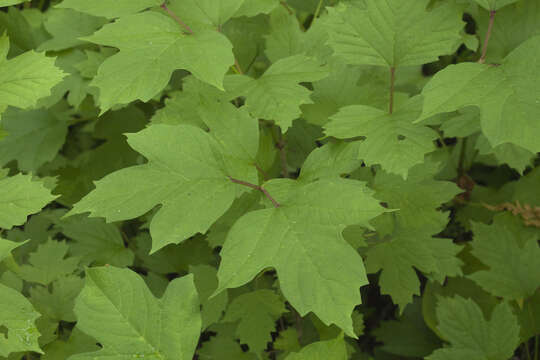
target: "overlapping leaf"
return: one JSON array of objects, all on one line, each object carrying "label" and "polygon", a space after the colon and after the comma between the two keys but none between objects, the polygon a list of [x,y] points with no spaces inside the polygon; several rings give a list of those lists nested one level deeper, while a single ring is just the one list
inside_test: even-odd
[{"label": "overlapping leaf", "polygon": [[272,266],[277,270],[281,289],[286,298],[302,316],[312,310],[326,324],[333,323],[344,329],[349,335],[354,336],[351,315],[354,306],[360,303],[359,287],[366,284],[367,280],[361,258],[344,240],[341,233],[347,225],[357,224],[370,227],[368,221],[385,211],[372,196],[372,192],[361,182],[342,179],[322,180],[304,185],[287,179],[270,181],[264,187],[279,202],[279,207],[250,212],[239,219],[231,229],[221,252],[222,260],[218,273],[219,283],[218,293],[226,288],[237,287],[249,281],[262,270]]}]

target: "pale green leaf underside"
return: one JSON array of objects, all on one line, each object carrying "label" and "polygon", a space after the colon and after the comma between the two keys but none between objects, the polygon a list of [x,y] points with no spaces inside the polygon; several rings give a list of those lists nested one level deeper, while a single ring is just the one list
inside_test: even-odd
[{"label": "pale green leaf underside", "polygon": [[[172,243],[178,243],[197,233],[204,233],[230,206],[235,198],[236,186],[229,180],[218,144],[212,137],[199,128],[187,126],[154,125],[138,133],[128,135],[128,144],[148,159],[148,164],[126,168],[113,173],[96,182],[96,189],[76,204],[70,214],[90,212],[92,216],[105,217],[109,222],[135,218],[144,214],[160,203],[161,207],[151,220],[150,229],[153,241],[152,252]],[[213,206],[207,206],[210,201]]]},{"label": "pale green leaf underside", "polygon": [[197,78],[222,90],[224,76],[234,61],[231,44],[224,35],[215,31],[203,30],[190,35],[184,34],[181,26],[168,16],[157,12],[150,11],[123,17],[111,24],[107,25],[93,35],[84,39],[98,44],[117,47],[121,51],[104,61],[92,83],[100,89],[100,106],[103,113],[115,104],[125,104],[138,99],[145,102],[150,100],[166,86],[174,70],[183,69],[190,71]]},{"label": "pale green leaf underside", "polygon": [[272,267],[277,271],[283,293],[298,312],[303,315],[312,311],[326,324],[334,323],[345,330],[349,335],[354,336],[351,315],[354,306],[360,303],[359,287],[368,283],[361,257],[345,242],[341,234],[345,226],[355,224],[369,226],[368,221],[385,211],[371,195],[371,191],[362,183],[343,179],[323,180],[305,185],[288,180],[272,180],[265,187],[268,192],[276,197],[281,207],[253,211],[240,218],[232,227],[221,252],[222,260],[218,273],[220,285],[217,292],[243,285],[265,268]]},{"label": "pale green leaf underside", "polygon": [[0,110],[4,107],[11,106],[22,108],[26,108],[34,106],[40,98],[50,95],[51,89],[63,79],[64,73],[54,65],[55,61],[54,57],[48,57],[43,53],[38,53],[30,51],[9,60],[6,59],[9,48],[9,38],[5,35],[0,38]]},{"label": "pale green leaf underside", "polygon": [[20,293],[0,283],[0,327],[4,327],[8,330],[7,337],[2,333],[0,337],[0,357],[8,357],[9,354],[17,352],[32,351],[43,353],[40,348],[37,340],[40,334],[34,322],[40,315],[32,306],[28,300]]},{"label": "pale green leaf underside", "polygon": [[504,302],[497,305],[493,311],[489,320],[485,319],[481,309],[472,299],[466,299],[457,295],[453,298],[439,298],[436,312],[439,323],[438,329],[442,335],[451,345],[437,350],[425,359],[432,360],[451,360],[460,359],[495,360],[505,360],[510,358],[519,343],[519,327],[515,316],[509,304]]},{"label": "pale green leaf underside", "polygon": [[201,329],[201,323],[198,296],[191,275],[170,282],[162,298],[157,299],[153,296],[140,276],[130,270],[110,267],[87,268],[85,286],[76,301],[75,310],[78,319],[77,328],[96,339],[104,348],[96,352],[72,355],[69,360],[98,359],[113,359],[142,358],[172,360],[190,360],[193,356]]},{"label": "pale green leaf underside", "polygon": [[481,114],[481,125],[482,131],[493,147],[509,142],[535,153],[540,151],[540,141],[537,135],[540,131],[540,123],[536,120],[540,115],[540,92],[538,88],[537,75],[540,71],[540,36],[535,36],[525,42],[508,55],[500,66],[493,66],[474,63],[465,63],[449,66],[435,75],[433,79],[425,86],[422,92],[424,99],[424,109],[419,121],[440,113],[449,112],[468,106],[479,106]]},{"label": "pale green leaf underside", "polygon": [[80,0],[64,0],[63,2],[56,6],[56,8],[67,8],[76,10],[80,12],[89,14],[91,15],[112,18],[133,14],[148,8],[161,5],[164,2],[160,0],[100,0],[96,1]]},{"label": "pale green leaf underside", "polygon": [[380,164],[383,169],[406,178],[410,168],[417,164],[423,163],[425,154],[432,152],[435,148],[433,141],[437,136],[434,131],[422,125],[413,124],[414,120],[421,114],[421,99],[417,97],[412,99],[392,114],[373,107],[362,105],[353,105],[342,108],[337,114],[332,116],[330,121],[325,127],[325,135],[343,139],[361,136],[366,137],[358,147],[359,158],[363,159],[368,165]]},{"label": "pale green leaf underside", "polygon": [[498,10],[503,7],[510,4],[518,2],[520,0],[474,0],[477,4],[481,6],[485,9],[487,10],[494,11]]},{"label": "pale green leaf underside", "polygon": [[419,65],[437,60],[438,56],[452,53],[460,43],[460,32],[463,26],[461,19],[461,13],[457,11],[450,5],[440,5],[429,11],[425,11],[430,0],[364,0],[364,1],[328,8],[329,16],[325,23],[330,35],[329,45],[334,49],[336,55],[342,57],[350,64],[388,66],[393,67]]},{"label": "pale green leaf underside", "polygon": [[51,195],[50,191],[44,186],[42,182],[36,181],[32,181],[32,176],[19,174],[14,176],[0,179],[0,228],[9,229],[13,226],[17,225],[21,225],[26,222],[27,216],[40,211],[43,207],[56,198],[56,196]]}]

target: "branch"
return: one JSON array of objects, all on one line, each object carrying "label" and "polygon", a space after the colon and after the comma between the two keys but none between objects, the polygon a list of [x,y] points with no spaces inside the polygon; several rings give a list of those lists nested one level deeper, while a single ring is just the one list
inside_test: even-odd
[{"label": "branch", "polygon": [[167,7],[165,3],[164,2],[161,6],[161,8],[165,10],[173,19],[183,27],[184,27],[186,31],[190,34],[193,34],[193,30],[185,23],[171,10]]},{"label": "branch", "polygon": [[490,16],[489,23],[485,39],[483,44],[481,57],[477,62],[482,64],[485,63],[485,60],[487,53],[488,46],[492,31],[496,12],[497,11],[494,10],[490,11]]},{"label": "branch", "polygon": [[260,191],[270,200],[275,208],[277,208],[281,206],[267,191],[266,189],[265,189],[261,186],[249,183],[241,180],[235,179],[229,176],[229,179],[234,183],[252,188],[253,189]]}]

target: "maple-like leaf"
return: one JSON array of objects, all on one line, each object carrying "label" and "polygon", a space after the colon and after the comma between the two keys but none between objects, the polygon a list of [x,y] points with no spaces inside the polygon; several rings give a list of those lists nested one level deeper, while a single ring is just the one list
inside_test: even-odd
[{"label": "maple-like leaf", "polygon": [[241,343],[249,346],[250,351],[260,356],[261,352],[266,349],[268,343],[272,341],[271,331],[275,331],[275,323],[280,316],[287,311],[282,300],[273,290],[263,289],[240,295],[229,304],[223,322],[239,322],[236,330],[236,334],[239,338]]},{"label": "maple-like leaf", "polygon": [[540,152],[540,142],[537,135],[540,131],[540,125],[536,119],[540,114],[540,93],[537,86],[536,75],[540,70],[540,36],[534,36],[523,43],[507,56],[500,66],[474,63],[463,63],[456,65],[451,65],[436,74],[433,78],[424,88],[422,92],[424,99],[424,109],[419,121],[440,113],[451,112],[467,106],[476,106],[480,108],[482,132],[488,139],[492,147],[508,142],[518,145],[534,153]]},{"label": "maple-like leaf", "polygon": [[471,253],[490,268],[475,272],[468,276],[484,289],[495,296],[510,300],[522,300],[534,294],[540,283],[540,249],[537,242],[538,234],[527,234],[520,239],[520,233],[516,233],[508,223],[509,218],[496,216],[493,225],[486,225],[479,223],[473,223],[474,238]]},{"label": "maple-like leaf", "polygon": [[310,97],[310,90],[298,83],[320,80],[328,75],[328,70],[312,58],[302,55],[296,55],[279,60],[270,66],[260,78],[254,79],[244,75],[239,75],[227,77],[225,83],[226,90],[235,96],[245,96],[247,107],[254,117],[269,120],[273,120],[281,127],[284,132],[292,125],[292,121],[301,114],[300,105],[313,103]]},{"label": "maple-like leaf", "polygon": [[0,340],[0,356],[7,358],[10,353],[30,351],[34,351],[42,354],[43,352],[40,348],[37,341],[40,334],[36,326],[35,321],[40,315],[32,306],[28,300],[20,293],[0,283],[0,328],[7,328],[7,337],[3,331]]},{"label": "maple-like leaf", "polygon": [[204,330],[210,325],[219,321],[222,317],[228,303],[228,295],[226,291],[214,297],[209,298],[216,289],[218,285],[217,273],[217,269],[208,265],[196,265],[188,267],[190,272],[194,277],[194,282],[198,292],[201,305],[201,309],[202,329]]},{"label": "maple-like leaf", "polygon": [[21,225],[26,222],[27,216],[40,211],[43,207],[56,198],[56,196],[51,195],[50,191],[45,187],[42,181],[33,181],[31,176],[20,174],[10,177],[2,178],[0,173],[0,228],[9,229],[16,225]]},{"label": "maple-like leaf", "polygon": [[460,359],[495,360],[505,360],[510,358],[519,343],[519,326],[509,304],[505,302],[498,304],[493,311],[490,319],[486,320],[479,306],[472,299],[466,299],[457,295],[452,298],[439,298],[436,312],[439,323],[438,329],[442,335],[451,345],[437,350],[425,359],[430,360],[451,360]]},{"label": "maple-like leaf", "polygon": [[120,50],[119,53],[106,59],[100,67],[92,84],[100,89],[100,105],[102,113],[117,104],[126,104],[135,100],[149,101],[166,86],[174,70],[183,69],[190,71],[197,78],[221,89],[224,76],[233,63],[232,46],[225,36],[215,31],[204,30],[188,35],[184,34],[184,29],[170,17],[164,14],[150,11],[122,17],[113,23],[105,26],[99,31],[85,39],[97,44],[116,47]]},{"label": "maple-like leaf", "polygon": [[219,284],[218,293],[226,288],[238,287],[249,281],[262,270],[272,266],[277,270],[281,289],[289,302],[302,316],[312,311],[326,324],[334,323],[354,337],[351,316],[354,306],[360,303],[359,287],[366,284],[367,280],[361,257],[344,240],[341,233],[347,225],[357,224],[369,227],[369,221],[385,211],[372,196],[372,192],[361,182],[337,178],[304,184],[287,179],[272,180],[263,186],[279,202],[279,207],[253,211],[246,214],[235,223],[229,232],[221,253],[222,261],[218,272]]},{"label": "maple-like leaf", "polygon": [[[96,189],[77,203],[69,214],[90,212],[92,216],[103,216],[110,222],[134,218],[144,214],[159,204],[163,205],[152,219],[150,226],[152,238],[152,253],[171,243],[178,243],[199,232],[204,233],[231,205],[236,195],[237,186],[229,180],[220,146],[214,138],[199,128],[187,126],[154,125],[138,133],[128,135],[128,144],[148,159],[148,164],[126,168],[115,172],[96,182]],[[207,205],[211,199],[212,206]]]},{"label": "maple-like leaf", "polygon": [[55,8],[73,9],[83,13],[101,17],[114,18],[136,13],[148,8],[161,5],[164,1],[160,0],[103,0],[97,1],[75,0],[65,0],[58,4]]},{"label": "maple-like leaf", "polygon": [[336,55],[343,58],[350,64],[387,66],[392,67],[418,65],[436,61],[440,55],[453,53],[461,42],[460,32],[464,25],[461,20],[462,14],[449,3],[437,6],[428,11],[427,7],[430,0],[365,0],[363,1],[351,2],[328,8],[329,15],[325,22],[330,37],[329,44],[334,50]]},{"label": "maple-like leaf", "polygon": [[5,107],[9,106],[13,106],[21,108],[28,108],[34,106],[39,99],[49,95],[52,87],[59,83],[64,78],[64,73],[54,65],[55,61],[54,57],[48,57],[43,53],[38,53],[30,51],[11,59],[7,59],[8,52],[10,48],[9,39],[5,34],[0,37],[0,110]]},{"label": "maple-like leaf", "polygon": [[510,4],[518,2],[520,0],[474,0],[477,4],[481,6],[485,9],[491,11],[496,11]]},{"label": "maple-like leaf", "polygon": [[383,169],[389,172],[398,174],[406,178],[410,168],[417,164],[423,163],[425,154],[432,152],[435,148],[433,141],[438,136],[434,131],[422,125],[412,123],[417,119],[421,112],[422,104],[420,97],[414,97],[391,114],[387,112],[370,106],[360,105],[352,105],[342,108],[337,114],[332,116],[330,122],[325,125],[325,135],[343,139],[362,136],[366,138],[358,147],[359,156],[369,165],[380,164]]},{"label": "maple-like leaf", "polygon": [[28,240],[23,242],[16,242],[10,241],[1,237],[0,238],[0,263],[5,259],[10,256],[11,252],[11,251],[24,244],[29,241]]},{"label": "maple-like leaf", "polygon": [[156,299],[150,292],[141,277],[130,270],[108,266],[87,269],[85,286],[76,301],[75,312],[78,320],[76,328],[96,339],[103,346],[99,351],[73,355],[68,360],[127,358],[153,358],[167,360],[185,360],[192,359],[201,329],[199,302],[192,275],[187,276],[170,282],[162,298]]},{"label": "maple-like leaf", "polygon": [[289,354],[284,360],[324,360],[328,359],[337,360],[344,360],[348,359],[348,356],[345,342],[342,335],[332,340],[322,341],[312,343],[304,347],[298,352]]}]

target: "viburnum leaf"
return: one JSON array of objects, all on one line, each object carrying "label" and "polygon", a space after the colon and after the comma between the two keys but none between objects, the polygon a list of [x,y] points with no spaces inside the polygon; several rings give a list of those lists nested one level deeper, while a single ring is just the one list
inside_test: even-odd
[{"label": "viburnum leaf", "polygon": [[289,354],[284,360],[324,360],[328,359],[337,360],[347,360],[348,358],[345,342],[342,335],[332,340],[316,342],[310,344],[301,349],[300,352]]},{"label": "viburnum leaf", "polygon": [[7,358],[11,353],[29,351],[34,351],[43,354],[43,352],[40,348],[37,340],[40,334],[35,324],[36,319],[41,316],[32,306],[28,300],[20,293],[0,283],[0,328],[8,329],[6,335],[3,331],[0,337],[0,356]]},{"label": "viburnum leaf", "polygon": [[99,350],[99,347],[96,343],[95,339],[85,334],[76,328],[74,328],[67,340],[63,339],[58,339],[51,343],[46,345],[44,349],[45,353],[42,357],[43,360],[63,360],[68,359],[71,355]]},{"label": "viburnum leaf", "polygon": [[225,314],[223,322],[239,322],[236,332],[241,344],[247,344],[251,352],[255,353],[260,357],[261,352],[266,349],[268,343],[272,341],[271,332],[275,331],[275,323],[283,313],[287,312],[283,302],[280,298],[273,290],[263,289],[243,294],[237,297],[231,302]]},{"label": "viburnum leaf", "polygon": [[335,7],[327,7],[329,15],[324,22],[329,32],[330,39],[328,43],[335,50],[335,55],[343,58],[350,64],[387,66],[392,67],[418,65],[436,61],[440,55],[449,54],[456,50],[461,42],[460,32],[463,28],[462,15],[458,10],[449,3],[442,4],[428,11],[429,0],[365,0],[353,2],[342,3]]},{"label": "viburnum leaf", "polygon": [[389,241],[374,246],[368,250],[366,265],[369,273],[382,270],[379,281],[382,293],[391,295],[393,301],[400,306],[402,312],[406,304],[411,303],[414,295],[420,295],[420,282],[413,267],[415,267],[427,274],[431,273],[441,283],[446,276],[461,275],[461,262],[455,255],[462,249],[449,239],[433,238],[432,236],[442,231],[448,222],[448,215],[435,209],[441,204],[451,199],[461,191],[454,183],[434,180],[431,175],[436,171],[430,163],[413,168],[408,179],[404,180],[399,176],[378,172],[373,185],[377,198],[388,204],[390,209],[400,209],[394,213],[382,215],[389,218],[380,231],[390,236]]},{"label": "viburnum leaf", "polygon": [[217,292],[243,285],[264,269],[271,267],[276,269],[284,296],[302,316],[312,311],[326,324],[333,323],[344,329],[349,335],[354,336],[351,315],[354,306],[361,302],[359,287],[366,284],[367,280],[361,257],[343,238],[341,233],[346,226],[356,224],[370,227],[369,221],[385,211],[372,196],[372,192],[362,182],[337,178],[305,184],[286,179],[271,180],[263,187],[279,203],[279,207],[270,208],[249,212],[238,220],[229,232],[221,253],[222,261],[218,270],[219,286]]},{"label": "viburnum leaf", "polygon": [[421,112],[422,104],[420,97],[414,97],[391,114],[385,111],[365,105],[353,105],[342,108],[337,114],[332,116],[330,122],[325,125],[325,135],[342,139],[362,136],[367,138],[358,146],[359,156],[369,165],[380,164],[385,171],[401,175],[406,180],[409,169],[415,165],[423,163],[425,154],[432,152],[435,148],[433,141],[438,136],[434,131],[422,125],[412,124],[417,119]]},{"label": "viburnum leaf", "polygon": [[205,28],[211,27],[217,29],[235,14],[240,9],[244,2],[253,2],[253,0],[171,0],[169,6],[172,11],[177,14],[182,14],[182,19],[188,26],[196,31]]},{"label": "viburnum leaf", "polygon": [[59,278],[51,284],[51,292],[46,286],[34,286],[29,289],[30,296],[30,300],[36,309],[43,315],[56,322],[62,321],[73,322],[77,320],[73,311],[75,299],[83,288],[83,279],[78,276],[65,276]]},{"label": "viburnum leaf", "polygon": [[29,240],[22,242],[16,242],[10,241],[1,237],[0,238],[0,263],[5,259],[10,256],[12,250],[28,242]]},{"label": "viburnum leaf", "polygon": [[136,13],[148,8],[161,5],[164,1],[160,0],[101,0],[97,1],[75,0],[65,0],[56,6],[56,8],[74,9],[80,12],[100,17],[115,18]]},{"label": "viburnum leaf", "polygon": [[222,89],[224,76],[234,61],[232,53],[232,46],[225,36],[215,31],[202,30],[190,35],[185,35],[182,27],[170,17],[164,14],[150,11],[122,17],[113,23],[105,26],[99,31],[85,39],[97,44],[119,48],[120,52],[106,59],[100,67],[97,75],[91,84],[100,89],[100,105],[102,113],[117,104],[126,104],[135,100],[149,101],[166,86],[174,70],[183,69],[190,71],[196,78]]},{"label": "viburnum leaf", "polygon": [[25,264],[20,266],[19,274],[25,281],[38,283],[43,285],[47,285],[60,277],[74,273],[78,266],[80,259],[76,257],[66,257],[69,247],[65,242],[49,239],[47,242],[38,246],[37,250],[29,255],[29,264]]},{"label": "viburnum leaf", "polygon": [[42,109],[26,111],[14,108],[8,108],[2,115],[2,127],[9,133],[6,137],[0,140],[0,165],[4,165],[13,160],[17,160],[18,168],[24,171],[37,171],[40,166],[54,158],[64,143],[68,130],[68,124],[67,119],[52,111]]},{"label": "viburnum leaf", "polygon": [[4,7],[14,5],[28,1],[30,0],[0,0],[0,7]]},{"label": "viburnum leaf", "polygon": [[64,74],[61,70],[54,66],[55,58],[45,56],[45,54],[32,51],[27,52],[14,58],[7,60],[7,55],[10,47],[8,38],[5,34],[0,37],[0,109],[10,105],[22,108],[28,108],[34,106],[40,98],[50,95],[52,87],[59,83],[63,79]]},{"label": "viburnum leaf", "polygon": [[86,270],[86,284],[76,301],[75,312],[78,320],[76,328],[96,339],[103,346],[99,351],[73,355],[68,360],[138,358],[151,358],[169,360],[185,360],[192,359],[198,340],[201,329],[199,302],[192,275],[188,275],[170,282],[162,298],[157,299],[153,296],[140,276],[126,268],[122,269],[108,266],[90,268]]},{"label": "viburnum leaf", "polygon": [[504,217],[496,216],[492,225],[486,225],[479,223],[473,223],[474,239],[472,243],[472,254],[490,268],[478,271],[468,276],[484,289],[495,296],[510,300],[517,300],[524,299],[532,295],[539,286],[540,282],[540,249],[537,242],[538,238],[537,234],[527,236],[520,244],[519,237],[507,223]]},{"label": "viburnum leaf", "polygon": [[[90,212],[92,216],[103,216],[110,222],[134,218],[144,214],[159,204],[163,205],[151,220],[150,231],[152,238],[152,253],[171,243],[178,243],[199,232],[204,233],[231,205],[237,193],[237,186],[230,181],[219,145],[209,134],[198,128],[184,125],[172,126],[159,124],[152,126],[138,133],[128,135],[128,144],[148,159],[148,164],[130,167],[114,172],[96,182],[96,188],[74,206],[69,215],[79,213]],[[208,206],[208,201],[212,201],[212,206]]]},{"label": "viburnum leaf", "polygon": [[2,178],[0,173],[0,228],[9,229],[16,225],[21,225],[26,222],[27,216],[40,211],[43,207],[56,198],[56,196],[51,195],[50,191],[44,185],[42,181],[33,181],[30,175],[17,174],[16,176]]},{"label": "viburnum leaf", "polygon": [[358,143],[329,143],[312,151],[304,162],[298,180],[308,182],[314,181],[320,179],[327,179],[340,177],[342,175],[349,174],[362,165],[358,155]]},{"label": "viburnum leaf", "polygon": [[116,225],[112,224],[106,224],[103,219],[91,218],[80,216],[75,216],[64,220],[60,224],[63,234],[75,241],[70,244],[70,253],[75,256],[81,257],[81,261],[86,264],[94,264],[102,265],[109,264],[114,266],[123,267],[132,265],[134,258],[134,253],[124,245],[124,240],[120,231]]},{"label": "viburnum leaf", "polygon": [[298,83],[320,80],[328,75],[328,70],[313,59],[304,55],[296,55],[279,60],[271,65],[269,69],[257,80],[244,75],[230,76],[226,78],[225,86],[228,92],[236,96],[245,96],[247,107],[254,117],[269,120],[274,120],[284,131],[292,125],[292,121],[301,114],[300,105],[313,103],[310,97],[310,90]]},{"label": "viburnum leaf", "polygon": [[218,286],[217,269],[208,265],[198,265],[194,266],[190,266],[189,269],[190,273],[194,275],[194,282],[198,292],[201,305],[201,309],[202,329],[205,330],[210,325],[219,321],[222,317],[228,303],[228,296],[227,292],[223,292],[216,296],[211,298],[209,298]]},{"label": "viburnum leaf", "polygon": [[439,298],[436,312],[439,323],[438,329],[444,338],[449,342],[450,346],[437,350],[427,357],[428,360],[447,360],[464,359],[487,360],[506,360],[510,358],[519,344],[519,328],[517,320],[509,304],[505,302],[498,304],[493,311],[490,319],[486,320],[479,306],[472,299],[466,299],[457,295],[452,298]]},{"label": "viburnum leaf", "polygon": [[501,8],[510,4],[515,3],[520,0],[474,0],[477,4],[481,6],[485,9],[491,11],[495,11],[500,9]]},{"label": "viburnum leaf", "polygon": [[540,141],[536,135],[540,130],[540,124],[535,120],[540,114],[540,100],[535,76],[540,70],[540,36],[534,36],[523,43],[507,56],[500,66],[474,63],[463,63],[456,65],[451,65],[436,74],[433,78],[424,88],[422,92],[424,99],[424,108],[419,121],[440,113],[451,112],[467,106],[476,106],[480,108],[482,131],[493,147],[508,142],[518,145],[534,153],[540,152]]}]

